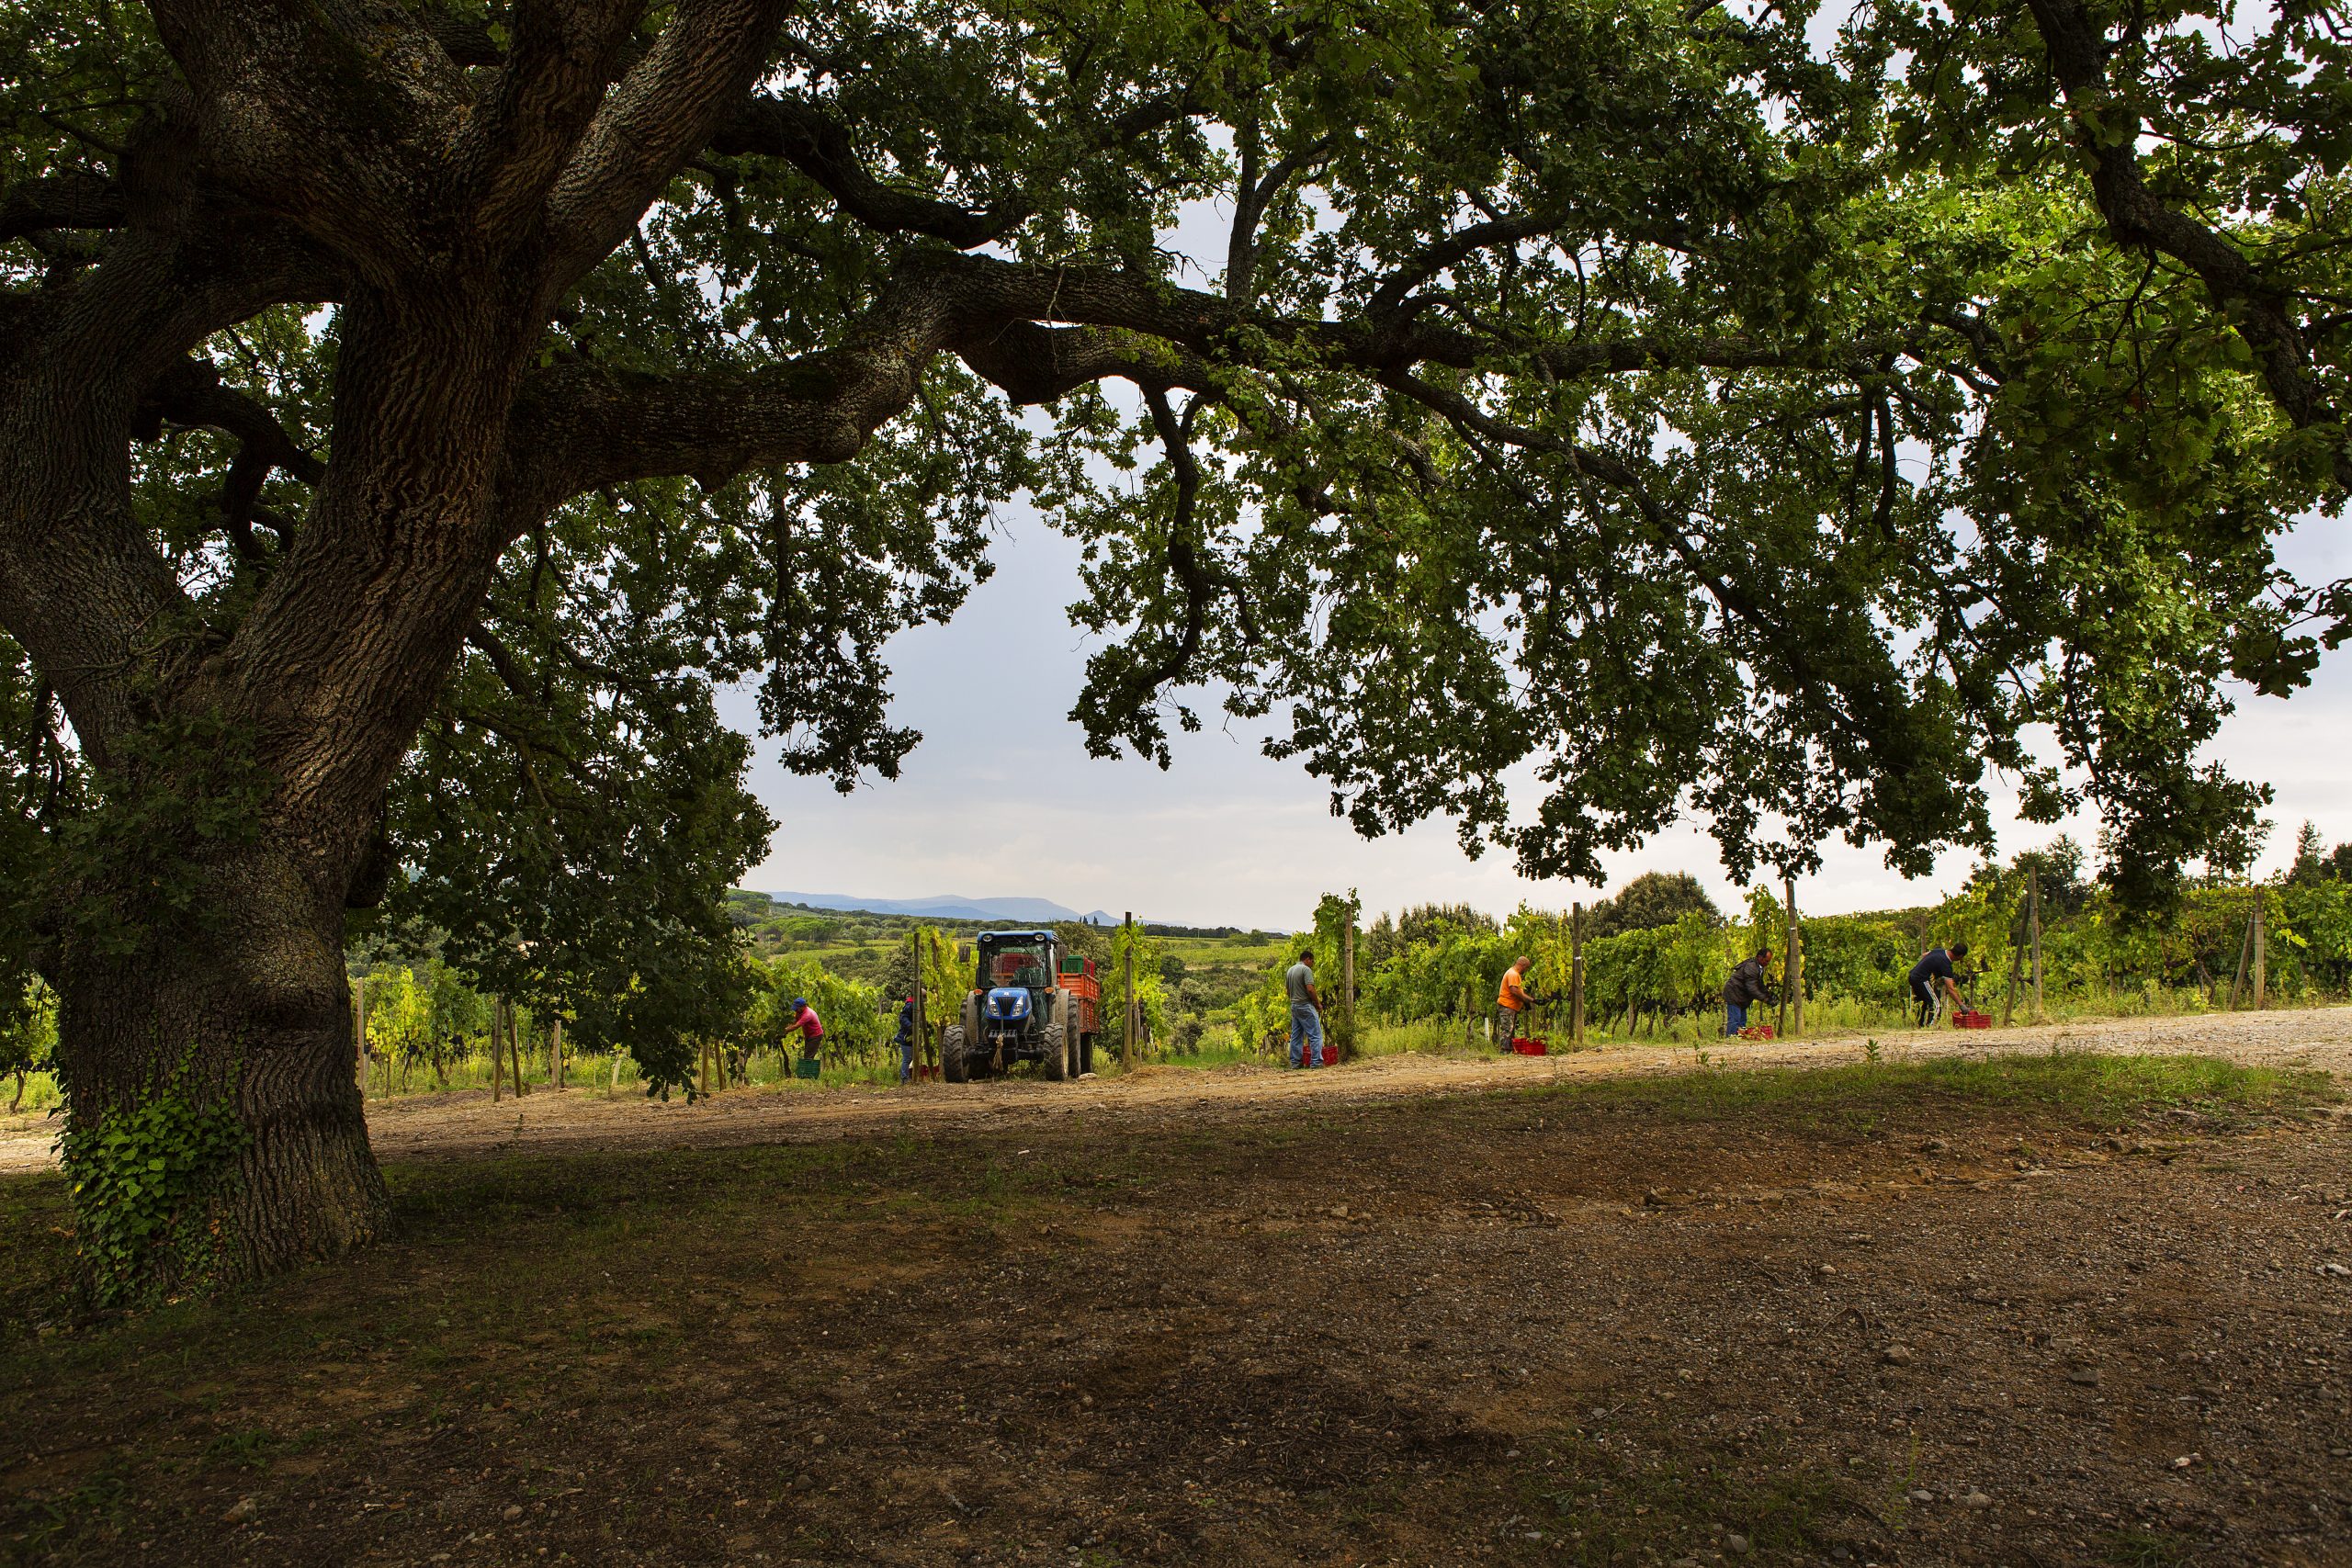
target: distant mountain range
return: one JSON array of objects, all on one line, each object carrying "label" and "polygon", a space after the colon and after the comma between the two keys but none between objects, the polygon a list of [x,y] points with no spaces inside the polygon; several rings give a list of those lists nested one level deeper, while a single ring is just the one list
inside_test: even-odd
[{"label": "distant mountain range", "polygon": [[1047,899],[1029,897],[970,897],[952,895],[911,899],[894,899],[784,891],[765,895],[776,902],[839,911],[927,917],[946,919],[1044,923],[1081,920],[1115,923],[1117,918],[1099,910],[1084,915]]}]

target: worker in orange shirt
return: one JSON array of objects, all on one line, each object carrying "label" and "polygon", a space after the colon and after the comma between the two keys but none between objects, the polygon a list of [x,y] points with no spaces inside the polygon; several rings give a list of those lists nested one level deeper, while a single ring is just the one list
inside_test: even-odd
[{"label": "worker in orange shirt", "polygon": [[1503,975],[1498,997],[1498,1045],[1508,1054],[1510,1048],[1510,1042],[1519,1037],[1522,1020],[1532,1004],[1525,985],[1525,973],[1532,962],[1530,957],[1521,954]]}]

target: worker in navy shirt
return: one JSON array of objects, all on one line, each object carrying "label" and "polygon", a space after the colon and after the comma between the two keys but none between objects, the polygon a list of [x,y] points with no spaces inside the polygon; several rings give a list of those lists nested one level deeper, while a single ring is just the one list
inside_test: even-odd
[{"label": "worker in navy shirt", "polygon": [[893,1043],[900,1052],[900,1083],[910,1082],[914,1075],[916,1052],[914,997],[912,993],[907,993],[899,1012]]},{"label": "worker in navy shirt", "polygon": [[1909,986],[1917,1007],[1916,1022],[1919,1027],[1928,1024],[1936,1015],[1939,998],[1948,995],[1956,1011],[1966,1006],[1957,983],[1955,960],[1966,957],[1969,951],[1966,942],[1954,942],[1949,950],[1935,947],[1923,955],[1909,973]]}]

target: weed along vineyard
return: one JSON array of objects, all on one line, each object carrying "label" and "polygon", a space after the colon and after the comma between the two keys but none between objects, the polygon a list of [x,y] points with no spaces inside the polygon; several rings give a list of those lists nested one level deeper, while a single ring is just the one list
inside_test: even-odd
[{"label": "weed along vineyard", "polygon": [[2352,780],[2338,757],[2352,592],[2337,557],[2352,492],[2352,41],[2342,4],[1292,0],[0,0],[0,1568],[2352,1568]]}]

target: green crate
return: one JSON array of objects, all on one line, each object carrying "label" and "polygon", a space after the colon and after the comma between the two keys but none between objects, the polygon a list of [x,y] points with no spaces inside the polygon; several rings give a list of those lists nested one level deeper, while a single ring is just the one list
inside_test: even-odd
[{"label": "green crate", "polygon": [[800,1058],[795,1062],[794,1072],[796,1077],[810,1080],[818,1080],[821,1075],[821,1065],[819,1060],[812,1058]]}]

